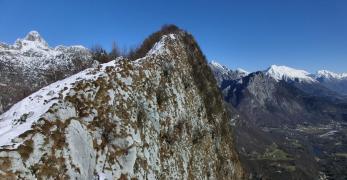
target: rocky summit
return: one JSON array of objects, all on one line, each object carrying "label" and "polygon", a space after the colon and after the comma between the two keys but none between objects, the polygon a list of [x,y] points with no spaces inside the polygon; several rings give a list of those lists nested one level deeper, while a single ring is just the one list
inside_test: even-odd
[{"label": "rocky summit", "polygon": [[[192,36],[184,31],[178,30],[161,36],[144,57],[131,60],[122,57],[96,67],[87,69],[45,87],[21,100],[0,116],[0,179],[7,179],[194,179],[243,179],[245,175],[236,152],[233,137],[233,125],[240,117],[231,106],[226,109],[212,73],[203,55]],[[6,47],[5,53],[16,51]],[[35,39],[35,33],[29,37],[28,41]]]}]

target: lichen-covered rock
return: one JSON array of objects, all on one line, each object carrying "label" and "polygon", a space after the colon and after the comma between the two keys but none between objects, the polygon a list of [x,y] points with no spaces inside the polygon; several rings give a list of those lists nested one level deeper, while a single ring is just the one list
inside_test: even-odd
[{"label": "lichen-covered rock", "polygon": [[238,116],[228,113],[225,109],[215,81],[199,49],[190,35],[181,31],[180,33],[164,35],[144,57],[133,61],[121,58],[95,68],[88,69],[68,78],[50,85],[31,95],[15,105],[11,109],[0,116],[0,178],[51,179],[212,179],[243,179],[243,172],[234,148],[232,133],[232,123]]}]

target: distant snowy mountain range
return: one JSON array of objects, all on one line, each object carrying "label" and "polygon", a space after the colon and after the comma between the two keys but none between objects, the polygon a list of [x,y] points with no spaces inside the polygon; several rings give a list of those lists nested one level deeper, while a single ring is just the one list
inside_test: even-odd
[{"label": "distant snowy mountain range", "polygon": [[[332,90],[345,95],[347,94],[347,73],[337,73],[326,70],[320,70],[316,72],[318,73],[313,74],[304,70],[296,69],[286,66],[272,65],[267,69],[262,71],[267,75],[273,78],[277,81],[283,80],[289,82],[312,83],[319,83],[324,86]],[[236,70],[232,70],[225,66],[215,61],[211,61],[209,65],[213,69],[219,69],[218,72],[222,72],[222,74],[229,74],[234,73],[234,77],[238,76],[243,77],[251,73],[238,67]]]}]

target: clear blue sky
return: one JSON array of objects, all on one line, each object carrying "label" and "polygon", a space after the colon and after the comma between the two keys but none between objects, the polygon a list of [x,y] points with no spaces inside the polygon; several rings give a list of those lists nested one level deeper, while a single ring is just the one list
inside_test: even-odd
[{"label": "clear blue sky", "polygon": [[152,32],[158,30],[164,23],[173,23],[191,32],[196,38],[209,60],[215,59],[232,68],[240,67],[250,71],[265,69],[271,64],[286,65],[314,72],[319,69],[326,69],[339,72],[347,72],[347,0],[227,0],[223,1],[199,0],[192,1],[184,0],[167,1],[143,0],[105,1],[97,0],[0,0],[0,41],[12,44],[18,37],[23,37],[29,30],[37,30],[51,46],[62,44],[70,45],[79,44],[89,47],[94,44],[98,43],[109,49],[114,39],[120,47],[136,45]]}]

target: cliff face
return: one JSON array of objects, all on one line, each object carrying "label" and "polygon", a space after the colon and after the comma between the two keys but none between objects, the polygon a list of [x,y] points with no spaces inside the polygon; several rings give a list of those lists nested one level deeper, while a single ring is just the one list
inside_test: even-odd
[{"label": "cliff face", "polygon": [[238,116],[230,113],[225,110],[222,99],[210,70],[193,38],[189,34],[182,32],[164,35],[144,57],[133,61],[120,58],[95,68],[90,68],[70,77],[52,84],[29,96],[13,106],[10,110],[0,116],[0,146],[0,178],[53,179],[128,179],[132,178],[143,179],[239,179],[243,178],[243,172],[235,151],[232,129],[233,121],[237,120]]}]

